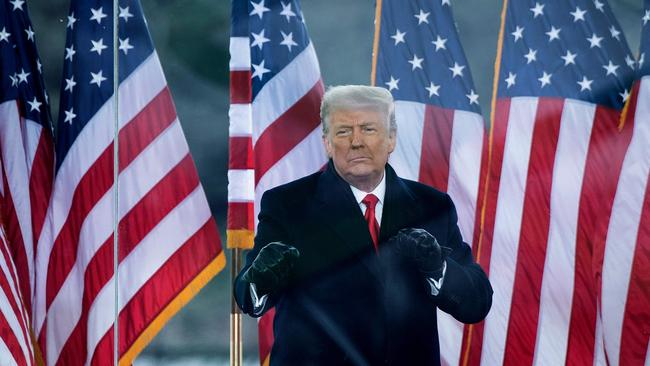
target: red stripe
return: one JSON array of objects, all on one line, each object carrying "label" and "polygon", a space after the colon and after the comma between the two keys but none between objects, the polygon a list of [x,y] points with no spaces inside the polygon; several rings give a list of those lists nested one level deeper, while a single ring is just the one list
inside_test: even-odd
[{"label": "red stripe", "polygon": [[229,137],[229,169],[253,169],[254,167],[252,137]]},{"label": "red stripe", "polygon": [[[29,272],[28,259],[18,217],[16,212],[10,187],[7,178],[6,172],[3,168],[2,173],[2,177],[5,190],[4,201],[4,214],[0,215],[5,219],[5,231],[7,242],[11,255],[11,257],[15,265],[17,278],[15,282],[20,289],[23,302],[28,313],[31,314],[31,290]],[[0,161],[2,161],[2,166],[5,167],[4,159],[0,156]]]},{"label": "red stripe", "polygon": [[4,313],[0,312],[0,337],[5,344],[9,350],[13,359],[17,365],[22,366],[27,365],[27,361],[23,352],[19,344],[17,339],[17,335],[13,332],[6,318]]},{"label": "red stripe", "polygon": [[650,180],[646,180],[646,189],[643,203],[632,268],[623,323],[620,353],[620,365],[642,365],[648,356],[646,355],[650,334],[650,312],[649,308],[650,300]]},{"label": "red stripe", "polygon": [[[76,260],[80,230],[87,215],[101,197],[113,186],[113,144],[111,143],[103,152],[84,175],[75,189],[70,210],[65,223],[55,241],[49,260],[46,290],[46,306],[48,309]],[[119,138],[120,144],[119,158],[120,172],[166,128],[175,120],[176,116],[168,89],[164,88],[134,119],[121,129]]]},{"label": "red stripe", "polygon": [[320,104],[324,89],[321,79],[299,100],[282,114],[279,118],[266,128],[257,141],[254,147],[256,172],[255,186],[264,174],[283,157],[311,133],[320,123],[319,112]]},{"label": "red stripe", "polygon": [[449,171],[449,162],[451,143],[453,124],[454,111],[449,109],[445,109],[430,105],[426,105],[425,111],[420,162],[419,181],[429,185],[441,191],[446,192],[447,190]]},{"label": "red stripe", "polygon": [[34,253],[37,253],[37,245],[43,225],[48,207],[52,189],[54,168],[54,151],[52,138],[47,129],[42,129],[32,165],[30,176],[29,188],[31,204],[32,224],[33,231]]},{"label": "red stripe", "polygon": [[518,251],[509,321],[504,356],[504,364],[517,365],[531,365],[533,361],[538,325],[541,287],[548,239],[550,216],[550,197],[555,157],[564,102],[557,99],[539,98],[533,133],[527,176]]},{"label": "red stripe", "polygon": [[[504,152],[505,142],[509,116],[510,102],[510,98],[501,98],[496,101],[495,118],[491,127],[492,140],[491,144],[492,154],[485,180],[487,185],[487,196],[485,199],[484,214],[478,213],[483,216],[484,221],[481,230],[481,238],[479,242],[480,246],[476,252],[480,257],[480,263],[485,272],[489,275],[490,260],[496,211],[496,206],[498,199],[498,193]],[[480,364],[482,348],[484,328],[484,322],[465,327],[465,329],[462,349],[463,353],[461,361],[462,365],[469,365],[474,366]],[[469,333],[471,328],[471,337]]]},{"label": "red stripe", "polygon": [[230,104],[240,104],[251,103],[252,99],[251,77],[251,73],[250,68],[249,70],[239,71],[230,71]]},{"label": "red stripe", "polygon": [[[119,257],[120,262],[135,248],[145,236],[198,186],[199,180],[190,155],[189,154],[144,196],[122,219],[119,226],[120,230]],[[86,268],[84,274],[84,290],[81,317],[62,350],[59,359],[60,363],[65,365],[85,362],[88,312],[97,295],[113,276],[113,236],[111,235],[99,248]]]},{"label": "red stripe", "polygon": [[254,229],[254,206],[253,202],[228,202],[228,214],[227,229],[232,230],[237,230],[241,229],[252,230]]},{"label": "red stripe", "polygon": [[[10,283],[9,284],[10,278],[6,277],[5,273],[0,270],[0,288],[7,300],[15,317],[18,321],[21,330],[21,334],[16,334],[8,326],[8,324],[5,317],[0,321],[0,334],[4,340],[7,332],[7,339],[11,338],[15,338],[16,346],[14,350],[8,343],[7,346],[12,352],[17,351],[24,358],[24,354],[18,343],[18,337],[22,336],[23,342],[27,345],[29,345],[31,341],[27,334],[28,330],[27,331],[28,326],[25,322],[27,315],[21,303],[16,303],[22,299],[16,299],[12,293]],[[0,251],[7,268],[10,273],[11,279],[18,292],[18,296],[23,296],[16,280],[16,275],[12,267],[11,262],[12,261],[5,245],[4,241],[0,238]],[[5,324],[8,328],[6,330],[2,329]],[[33,360],[33,355],[29,355],[32,362]],[[0,312],[0,314],[4,317],[4,314]]]},{"label": "red stripe", "polygon": [[260,364],[263,364],[264,360],[270,355],[274,340],[273,331],[273,324],[275,313],[275,308],[271,308],[259,319],[258,326],[258,340],[259,354]]},{"label": "red stripe", "polygon": [[570,365],[592,365],[594,356],[596,319],[597,313],[597,295],[599,291],[596,284],[596,277],[600,277],[602,269],[602,262],[608,225],[619,176],[624,158],[631,136],[631,129],[628,125],[620,134],[618,130],[619,111],[597,106],[586,159],[579,206],[575,257],[575,272],[573,290],[573,298],[569,328],[566,362]]},{"label": "red stripe", "polygon": [[[120,313],[119,320],[120,337],[119,344],[119,354],[123,355],[137,338],[160,312],[221,252],[218,240],[219,235],[214,220],[211,219],[180,248],[169,259],[140,289],[130,300]],[[92,357],[91,365],[104,365],[112,360],[113,354],[113,328],[111,327],[98,344]]]}]

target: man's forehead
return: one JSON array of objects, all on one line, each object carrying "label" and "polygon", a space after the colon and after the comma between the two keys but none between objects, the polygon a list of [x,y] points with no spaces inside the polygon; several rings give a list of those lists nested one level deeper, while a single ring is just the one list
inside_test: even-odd
[{"label": "man's forehead", "polygon": [[382,122],[385,118],[382,112],[376,109],[365,108],[361,109],[345,109],[333,111],[331,115],[331,122],[338,122],[353,123],[357,124],[362,123],[378,123]]}]

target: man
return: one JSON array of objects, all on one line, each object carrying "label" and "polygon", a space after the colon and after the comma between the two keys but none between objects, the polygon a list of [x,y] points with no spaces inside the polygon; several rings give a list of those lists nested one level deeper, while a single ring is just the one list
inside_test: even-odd
[{"label": "man", "polygon": [[270,360],[271,365],[435,365],[440,363],[436,313],[436,306],[466,323],[478,322],[486,316],[491,305],[492,289],[483,271],[473,260],[469,246],[463,242],[457,224],[455,208],[448,195],[419,183],[399,178],[387,162],[396,144],[396,127],[393,98],[384,88],[361,86],[340,86],[330,88],[323,97],[321,112],[324,146],[331,160],[325,170],[268,191],[263,195],[255,245],[235,283],[235,297],[244,312],[257,317],[275,305],[274,335],[275,339]]}]

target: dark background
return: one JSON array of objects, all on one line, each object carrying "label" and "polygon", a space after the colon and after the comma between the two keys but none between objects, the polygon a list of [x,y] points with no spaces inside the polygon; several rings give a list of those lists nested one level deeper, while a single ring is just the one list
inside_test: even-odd
[{"label": "dark background", "polygon": [[[227,204],[229,45],[230,0],[141,0],[152,36],[174,98],[178,113],[213,213],[222,232],[222,240],[225,247],[225,225]],[[325,85],[346,84],[369,84],[375,2],[371,0],[301,0],[302,8],[319,60]],[[229,267],[226,267],[204,290],[169,323],[145,350],[135,364],[169,364],[200,365],[227,362],[229,351],[229,330],[230,288]],[[484,116],[488,119],[493,78],[493,71],[502,0],[451,0],[460,37],[474,77]],[[52,115],[57,118],[69,0],[29,1],[28,3],[51,102]],[[633,52],[638,54],[643,0],[612,0],[610,3]],[[246,317],[244,325],[244,355],[249,363],[255,363],[257,355],[256,321]]]}]

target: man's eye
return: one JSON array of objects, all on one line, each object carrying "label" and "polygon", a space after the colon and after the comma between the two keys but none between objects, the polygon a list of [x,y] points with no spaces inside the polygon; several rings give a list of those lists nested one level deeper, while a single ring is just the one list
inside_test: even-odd
[{"label": "man's eye", "polygon": [[349,135],[350,131],[348,130],[339,130],[337,131],[336,132],[336,136],[344,136]]},{"label": "man's eye", "polygon": [[366,132],[375,132],[377,129],[374,127],[364,127],[363,131],[364,130]]}]

